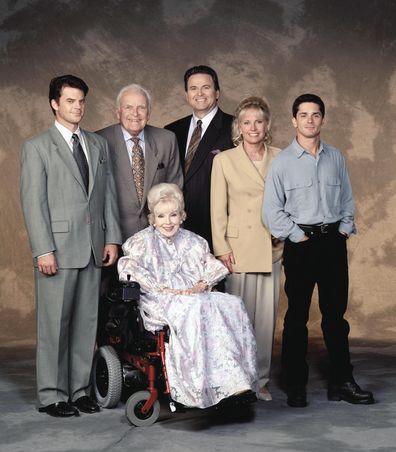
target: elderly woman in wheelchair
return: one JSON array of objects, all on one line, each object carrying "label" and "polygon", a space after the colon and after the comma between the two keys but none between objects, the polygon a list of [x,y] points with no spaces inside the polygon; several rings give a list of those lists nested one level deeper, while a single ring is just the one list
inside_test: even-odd
[{"label": "elderly woman in wheelchair", "polygon": [[187,407],[207,408],[239,395],[253,394],[257,391],[256,344],[252,328],[242,300],[238,297],[210,290],[229,273],[225,266],[210,253],[207,242],[199,236],[180,227],[185,217],[183,196],[179,188],[173,184],[162,183],[153,187],[148,194],[149,220],[150,226],[132,236],[123,245],[124,257],[120,258],[118,268],[120,281],[135,281],[140,285],[141,293],[138,307],[145,329],[153,333],[168,327],[167,342],[163,342],[165,366],[163,370],[166,377],[171,400]]}]

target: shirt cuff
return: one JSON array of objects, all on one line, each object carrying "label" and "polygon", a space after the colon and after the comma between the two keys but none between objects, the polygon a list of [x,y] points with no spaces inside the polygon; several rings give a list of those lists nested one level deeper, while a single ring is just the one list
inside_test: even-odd
[{"label": "shirt cuff", "polygon": [[53,254],[52,250],[51,252],[45,253],[38,256],[37,255],[37,259],[45,256]]},{"label": "shirt cuff", "polygon": [[292,232],[288,235],[289,240],[295,243],[297,243],[301,241],[304,238],[305,234],[303,230],[296,225],[295,226]]}]

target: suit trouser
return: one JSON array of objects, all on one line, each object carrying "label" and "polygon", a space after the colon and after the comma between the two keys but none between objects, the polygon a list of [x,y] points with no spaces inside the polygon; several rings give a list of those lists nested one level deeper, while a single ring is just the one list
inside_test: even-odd
[{"label": "suit trouser", "polygon": [[282,349],[282,365],[286,384],[289,389],[295,387],[305,387],[308,379],[308,367],[306,360],[308,337],[307,323],[309,316],[310,303],[315,284],[318,286],[319,306],[322,316],[321,326],[329,357],[329,381],[335,383],[345,382],[352,379],[352,368],[350,361],[348,338],[349,330],[349,323],[343,318],[347,308],[348,290],[348,265],[347,258],[346,237],[335,230],[325,234],[316,235],[305,241],[297,243],[286,240],[284,251],[285,289],[288,299],[288,309],[285,316]]},{"label": "suit trouser", "polygon": [[239,296],[243,299],[248,315],[253,327],[257,344],[257,361],[259,382],[259,386],[262,387],[269,383],[273,344],[274,332],[276,321],[279,298],[281,265],[280,260],[272,265],[272,273],[233,273],[227,276],[226,281],[226,292]]},{"label": "suit trouser", "polygon": [[[100,292],[98,308],[98,318],[97,335],[96,340],[98,347],[108,344],[107,343],[108,336],[105,330],[105,327],[108,320],[108,313],[110,305],[107,301],[107,297],[112,290],[116,288],[119,282],[119,278],[117,268],[118,259],[115,264],[108,267],[102,267],[101,274],[100,288]],[[119,248],[119,257],[121,257],[123,252]]]},{"label": "suit trouser", "polygon": [[101,268],[95,266],[92,257],[87,267],[80,269],[59,269],[55,276],[47,276],[41,273],[35,267],[36,298],[37,312],[37,349],[36,364],[38,399],[38,407],[44,406],[61,401],[74,401],[81,396],[90,394],[90,377],[95,344],[100,277]]}]

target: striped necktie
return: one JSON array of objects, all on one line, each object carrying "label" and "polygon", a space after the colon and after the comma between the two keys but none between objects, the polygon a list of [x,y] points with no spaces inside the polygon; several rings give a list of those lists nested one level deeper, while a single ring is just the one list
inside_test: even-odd
[{"label": "striped necktie", "polygon": [[202,125],[202,121],[198,120],[195,128],[192,134],[191,138],[187,152],[184,165],[185,173],[186,174],[187,174],[196,151],[198,147],[199,143],[201,139]]},{"label": "striped necktie", "polygon": [[144,187],[144,157],[142,148],[139,143],[139,138],[135,137],[131,139],[133,140],[132,156],[132,167],[133,177],[136,189],[138,199],[140,204],[142,204],[143,195]]}]

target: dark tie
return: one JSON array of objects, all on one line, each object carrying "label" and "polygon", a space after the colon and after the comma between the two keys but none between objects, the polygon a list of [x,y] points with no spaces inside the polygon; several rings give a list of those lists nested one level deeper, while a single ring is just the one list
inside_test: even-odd
[{"label": "dark tie", "polygon": [[83,180],[84,185],[88,194],[89,180],[89,169],[88,162],[77,134],[72,134],[73,148],[73,155],[79,168],[81,176]]},{"label": "dark tie", "polygon": [[187,174],[194,156],[199,144],[200,140],[201,140],[202,122],[201,120],[198,120],[195,128],[192,134],[187,152],[184,165],[185,173],[186,174]]},{"label": "dark tie", "polygon": [[136,138],[132,138],[133,143],[132,154],[132,167],[133,177],[134,181],[139,202],[142,204],[143,195],[144,187],[144,160],[143,151],[139,143],[139,138],[135,137]]}]

